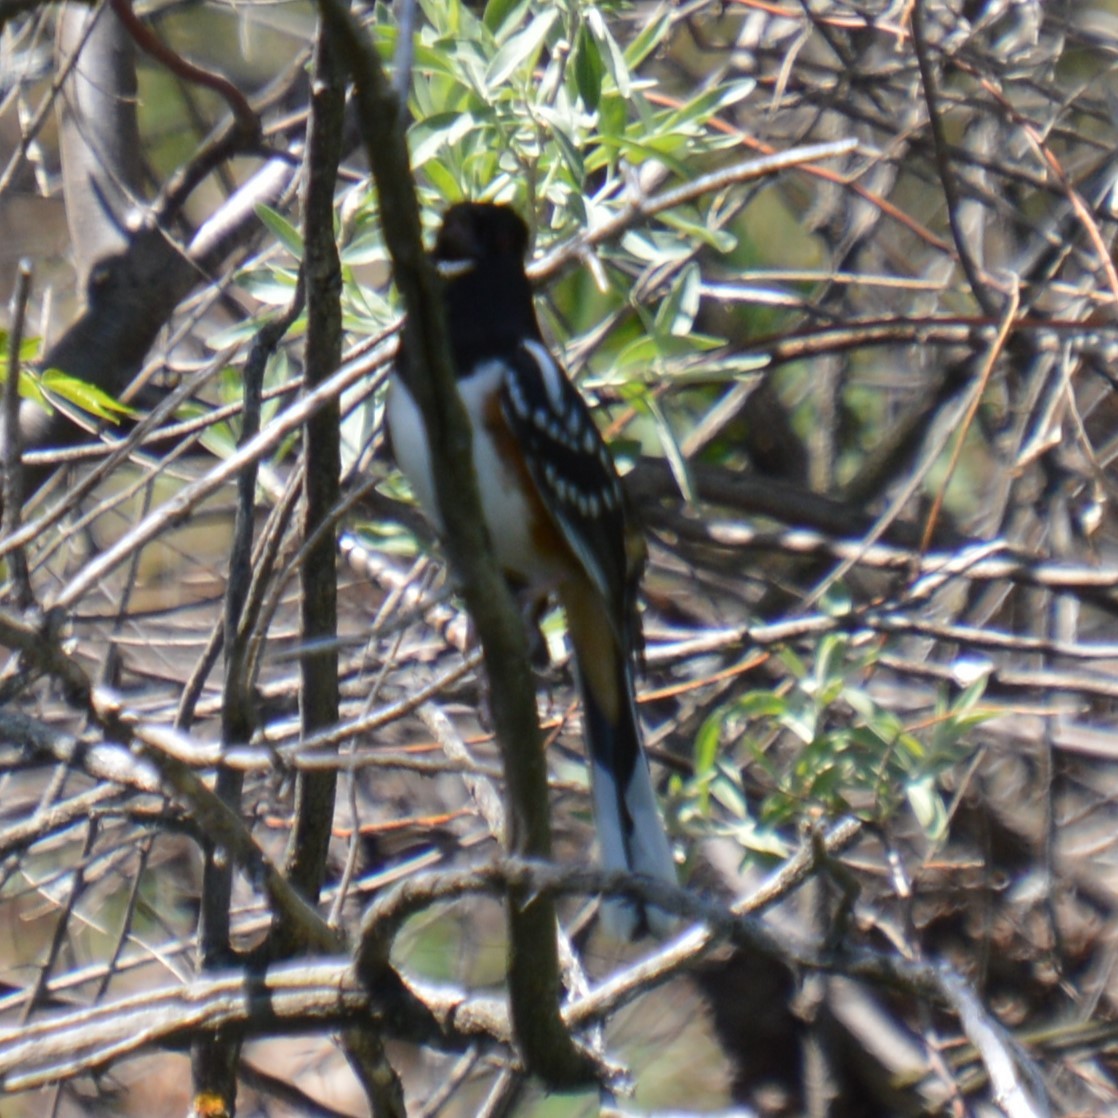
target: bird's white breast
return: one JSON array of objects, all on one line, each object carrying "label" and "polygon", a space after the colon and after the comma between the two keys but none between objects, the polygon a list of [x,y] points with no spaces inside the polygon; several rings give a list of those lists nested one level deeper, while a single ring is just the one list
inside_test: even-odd
[{"label": "bird's white breast", "polygon": [[[505,366],[498,360],[479,363],[471,375],[458,381],[459,391],[471,423],[473,434],[472,448],[484,516],[498,562],[507,571],[512,572],[532,586],[547,583],[558,574],[539,554],[532,533],[533,509],[523,495],[522,484],[527,480],[501,458],[486,421],[486,407],[505,375]],[[386,417],[397,464],[408,480],[422,509],[441,534],[445,527],[438,509],[430,456],[422,416],[410,393],[398,378],[393,379],[386,401]]]}]

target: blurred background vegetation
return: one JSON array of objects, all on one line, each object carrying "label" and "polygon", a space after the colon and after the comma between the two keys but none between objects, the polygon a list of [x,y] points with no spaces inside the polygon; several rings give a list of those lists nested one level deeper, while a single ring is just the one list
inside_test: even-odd
[{"label": "blurred background vegetation", "polygon": [[[678,975],[608,1016],[603,1049],[634,1076],[633,1112],[848,1115],[1044,1113],[1009,1107],[959,1020],[914,983],[886,986],[842,964],[846,948],[901,962],[949,963],[1029,1052],[1015,1074],[1057,1114],[1118,1113],[1115,1059],[1117,541],[1112,507],[1116,320],[1114,119],[1118,5],[1008,1],[604,3],[432,0],[357,8],[385,63],[409,78],[407,131],[426,227],[461,197],[509,202],[527,218],[544,330],[598,414],[649,535],[641,712],[686,884],[723,904],[749,894],[799,855],[814,869],[766,908],[767,927],[831,953],[832,973],[801,969],[795,957],[720,944],[692,953]],[[17,1046],[77,1008],[185,985],[193,972],[208,830],[190,797],[95,760],[124,722],[137,763],[163,748],[211,782],[221,742],[244,782],[231,801],[261,849],[283,862],[297,773],[320,768],[340,774],[321,912],[353,929],[369,900],[421,870],[481,861],[497,851],[493,822],[462,770],[500,782],[469,637],[432,541],[381,446],[380,405],[399,315],[378,207],[349,107],[334,195],[344,340],[338,538],[340,715],[331,733],[307,740],[299,483],[307,448],[290,416],[309,360],[300,273],[316,8],[302,3],[55,6],[0,0],[0,293],[8,304],[4,368],[21,352],[23,499],[5,501],[3,552],[0,851],[0,1114],[181,1114],[191,1103],[185,1036],[155,1029],[144,1048],[63,1060]],[[551,1096],[512,1073],[499,1045],[452,1052],[387,1038],[412,1114],[597,1114],[599,1093]],[[325,1024],[252,1035],[240,1059],[240,1114],[365,1114],[368,1101]],[[403,973],[476,993],[502,990],[505,934],[495,903],[458,900],[412,919],[392,952]],[[559,863],[585,863],[592,839],[576,707],[558,614],[541,621],[552,663],[540,672]],[[250,734],[228,735],[227,582],[237,499],[227,464],[244,439],[246,368],[265,356],[255,497],[254,581],[231,661],[251,704]],[[582,902],[563,908],[591,983],[611,977],[653,945],[624,949],[600,936]],[[232,881],[230,942],[246,951],[266,940],[272,913],[259,881],[239,872]],[[18,298],[22,259],[31,262],[29,295]],[[410,61],[398,19],[415,19]]]}]

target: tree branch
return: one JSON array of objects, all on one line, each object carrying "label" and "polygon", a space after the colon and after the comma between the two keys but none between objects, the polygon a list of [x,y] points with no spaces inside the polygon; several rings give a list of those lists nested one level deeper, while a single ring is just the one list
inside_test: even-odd
[{"label": "tree branch", "polygon": [[[340,363],[342,335],[341,306],[341,269],[334,233],[334,193],[340,157],[345,105],[343,72],[335,59],[329,31],[320,23],[316,42],[305,168],[303,277],[307,296],[307,331],[305,349],[306,388],[312,391],[327,380]],[[338,702],[336,530],[321,531],[332,522],[339,491],[340,459],[339,433],[340,411],[337,397],[307,419],[303,461],[304,539],[311,540],[301,566],[302,640],[315,648],[300,657],[302,730],[308,737],[338,722]],[[301,774],[296,785],[295,818],[286,853],[286,872],[293,885],[313,903],[322,886],[333,819],[336,780],[332,772]],[[278,928],[281,954],[294,947]]]},{"label": "tree branch", "polygon": [[[484,651],[495,726],[506,773],[509,853],[532,859],[549,859],[551,845],[546,766],[537,719],[534,680],[529,667],[527,643],[521,619],[493,556],[481,515],[469,429],[452,370],[436,275],[423,250],[418,206],[398,103],[370,41],[339,0],[320,2],[355,84],[360,126],[378,192],[383,230],[408,314],[406,326],[420,372],[409,385],[423,416],[432,453],[438,503],[446,529],[445,544]],[[513,887],[509,897],[509,986],[513,1020],[527,1066],[554,1090],[584,1086],[595,1078],[593,1064],[572,1040],[559,1014],[560,979],[554,904],[545,896]]]}]

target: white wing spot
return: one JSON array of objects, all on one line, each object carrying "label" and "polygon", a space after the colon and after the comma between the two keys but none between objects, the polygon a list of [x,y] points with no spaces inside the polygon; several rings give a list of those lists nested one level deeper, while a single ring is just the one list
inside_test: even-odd
[{"label": "white wing spot", "polygon": [[518,416],[524,418],[527,414],[528,410],[527,405],[519,379],[514,374],[508,378],[507,384],[510,398],[514,409]]},{"label": "white wing spot", "polygon": [[562,406],[565,377],[552,356],[545,347],[535,340],[525,340],[522,344],[534,360],[539,371],[553,409],[560,412]]}]

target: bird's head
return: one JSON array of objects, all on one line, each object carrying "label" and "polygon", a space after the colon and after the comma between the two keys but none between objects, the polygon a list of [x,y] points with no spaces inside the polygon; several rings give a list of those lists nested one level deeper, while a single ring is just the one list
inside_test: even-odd
[{"label": "bird's head", "polygon": [[445,213],[432,256],[439,272],[447,279],[505,265],[521,270],[528,245],[528,228],[517,213],[507,206],[488,203],[462,202],[451,206]]}]

